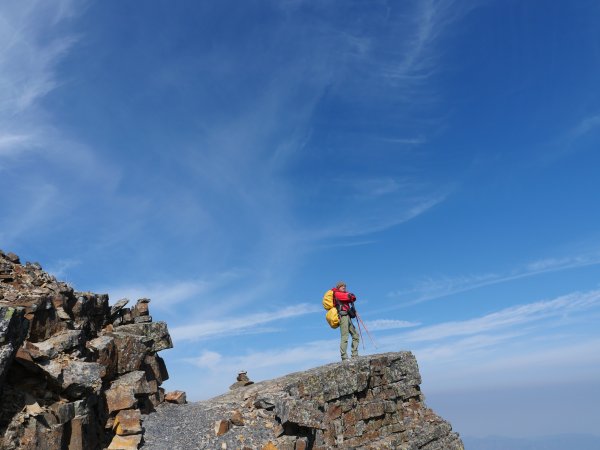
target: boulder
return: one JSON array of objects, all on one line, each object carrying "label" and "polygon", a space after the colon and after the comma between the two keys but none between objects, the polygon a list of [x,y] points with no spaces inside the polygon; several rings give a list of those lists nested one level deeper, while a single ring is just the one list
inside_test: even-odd
[{"label": "boulder", "polygon": [[108,447],[108,450],[137,450],[142,441],[142,435],[129,435],[125,436],[115,435],[113,439]]},{"label": "boulder", "polygon": [[83,395],[91,393],[97,394],[101,391],[102,385],[102,379],[105,375],[105,367],[97,362],[87,362],[77,360],[70,363],[66,366],[62,372],[62,387],[67,394],[74,398],[81,398]]},{"label": "boulder", "polygon": [[121,410],[134,408],[138,402],[138,396],[145,394],[151,394],[154,392],[146,379],[144,371],[134,371],[121,376],[111,383],[111,387],[105,392],[105,396],[108,412],[111,413]]},{"label": "boulder", "polygon": [[140,434],[142,432],[141,419],[141,412],[136,409],[132,410],[120,410],[116,417],[113,425],[113,429],[117,435],[123,436],[126,435]]},{"label": "boulder", "polygon": [[230,428],[230,424],[229,420],[222,420],[215,421],[214,430],[216,436],[220,436],[226,433]]},{"label": "boulder", "polygon": [[129,300],[125,298],[118,300],[111,308],[110,313],[111,317],[112,316],[116,315],[118,312],[128,304]]},{"label": "boulder", "polygon": [[34,359],[41,359],[39,358],[50,359],[55,358],[59,353],[66,352],[80,346],[82,342],[82,332],[79,330],[69,330],[51,337],[43,341],[29,344],[38,351],[33,355]]},{"label": "boulder", "polygon": [[116,363],[116,370],[118,374],[122,374],[133,371],[138,371],[148,351],[145,338],[132,333],[128,333],[127,330],[121,331],[121,326],[116,333],[114,332],[107,334],[113,339],[117,354]]},{"label": "boulder", "polygon": [[86,346],[92,353],[95,360],[96,361],[104,366],[106,370],[105,376],[107,379],[111,379],[117,374],[118,364],[118,354],[114,337],[103,335],[87,342]]},{"label": "boulder", "polygon": [[169,378],[168,372],[165,364],[163,359],[155,353],[152,353],[145,356],[143,366],[147,372],[148,378],[156,380],[158,384],[161,384]]},{"label": "boulder", "polygon": [[116,328],[116,331],[120,333],[126,333],[143,337],[145,343],[151,352],[156,352],[174,347],[165,322],[151,322],[149,323],[142,323],[123,325]]},{"label": "boulder", "polygon": [[186,393],[183,391],[173,391],[165,394],[165,401],[170,403],[179,404],[183,404],[187,403],[186,398]]},{"label": "boulder", "polygon": [[149,314],[149,306],[150,300],[145,298],[143,298],[138,300],[136,304],[132,309],[132,316],[135,318],[141,317],[150,315]]}]

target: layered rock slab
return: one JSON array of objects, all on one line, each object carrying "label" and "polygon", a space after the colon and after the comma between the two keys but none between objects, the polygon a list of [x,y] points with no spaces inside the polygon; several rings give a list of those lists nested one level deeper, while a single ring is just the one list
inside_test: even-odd
[{"label": "layered rock slab", "polygon": [[142,411],[147,412],[164,400],[164,391],[159,385],[169,377],[164,362],[157,352],[173,347],[165,323],[154,323],[149,313],[149,299],[141,299],[131,308],[127,308],[128,300],[123,299],[110,308],[107,295],[76,291],[47,273],[36,263],[21,263],[17,255],[0,251],[0,449],[89,450],[107,448],[137,448],[142,440],[143,430],[138,418]]},{"label": "layered rock slab", "polygon": [[263,449],[272,448],[282,450],[346,448],[367,449],[442,450],[463,450],[463,443],[450,425],[426,406],[420,388],[421,379],[415,357],[409,351],[361,357],[341,363],[336,363],[235,389],[225,395],[206,401],[184,405],[161,404],[153,414],[144,416],[145,440],[144,449],[155,450],[168,448],[172,450],[194,448]]}]

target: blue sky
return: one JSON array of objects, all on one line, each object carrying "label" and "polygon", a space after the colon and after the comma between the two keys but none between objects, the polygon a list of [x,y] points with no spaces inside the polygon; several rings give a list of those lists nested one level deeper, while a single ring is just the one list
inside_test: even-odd
[{"label": "blue sky", "polygon": [[[150,297],[152,316],[168,323],[176,348],[163,352],[171,375],[167,389],[185,389],[194,401],[224,392],[242,368],[256,381],[338,360],[339,332],[326,326],[321,295],[339,279],[346,280],[377,347],[366,338],[363,353],[412,350],[419,360],[427,402],[465,435],[535,436],[556,433],[598,433],[593,408],[600,400],[600,222],[598,169],[600,161],[600,5],[594,1],[324,1],[166,2],[32,1],[2,4],[0,13],[0,246],[44,267],[79,290],[110,293],[110,299]],[[568,412],[557,418],[555,404],[569,399]]]}]

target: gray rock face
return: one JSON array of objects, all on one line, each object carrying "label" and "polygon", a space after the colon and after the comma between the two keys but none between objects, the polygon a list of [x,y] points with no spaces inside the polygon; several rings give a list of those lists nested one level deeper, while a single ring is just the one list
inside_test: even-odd
[{"label": "gray rock face", "polygon": [[165,322],[151,322],[147,323],[139,323],[123,325],[116,328],[116,331],[123,333],[127,333],[143,337],[145,343],[151,351],[156,352],[163,350],[168,349],[173,347],[172,341],[167,329],[167,326]]},{"label": "gray rock face", "polygon": [[450,425],[426,407],[419,385],[421,381],[416,360],[409,351],[368,356],[292,374],[281,378],[237,388],[222,396],[207,401],[183,405],[161,404],[155,413],[145,417],[144,426],[146,430],[144,449],[230,448],[275,449],[281,450],[346,448],[361,449],[448,450],[463,450],[463,444]]},{"label": "gray rock face", "polygon": [[52,337],[44,341],[36,343],[32,343],[32,345],[37,351],[34,359],[42,358],[47,359],[52,359],[62,352],[66,352],[76,347],[81,345],[82,339],[82,332],[79,330],[69,330]]}]

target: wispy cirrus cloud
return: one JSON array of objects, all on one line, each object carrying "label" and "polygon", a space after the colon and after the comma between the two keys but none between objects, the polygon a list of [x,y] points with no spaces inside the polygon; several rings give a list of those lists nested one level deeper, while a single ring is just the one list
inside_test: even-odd
[{"label": "wispy cirrus cloud", "polygon": [[400,137],[379,137],[379,139],[385,142],[415,146],[424,144],[428,141],[421,137],[414,137],[410,138],[408,137],[404,138]]},{"label": "wispy cirrus cloud", "polygon": [[26,3],[3,3],[0,7],[0,95],[0,170],[3,174],[0,184],[10,186],[10,196],[5,196],[0,207],[0,234],[6,245],[12,246],[25,234],[40,234],[55,225],[58,217],[65,217],[81,204],[81,197],[92,191],[104,192],[113,188],[119,172],[102,162],[90,148],[68,138],[41,101],[63,84],[57,74],[57,68],[78,40],[78,36],[69,30],[69,22],[85,9],[87,3],[61,0],[55,2],[34,1]]},{"label": "wispy cirrus cloud", "polygon": [[0,21],[0,68],[0,84],[3,88],[0,95],[0,115],[4,126],[9,119],[24,113],[31,113],[31,109],[37,107],[37,102],[60,83],[55,76],[56,65],[77,40],[75,35],[64,33],[54,33],[50,31],[82,9],[82,4],[77,5],[71,1],[64,0],[55,2],[33,1],[26,5],[5,3],[2,7],[2,13]]},{"label": "wispy cirrus cloud", "polygon": [[600,114],[596,114],[584,118],[571,130],[570,134],[573,139],[576,139],[582,137],[595,130],[600,130]]},{"label": "wispy cirrus cloud", "polygon": [[33,140],[33,136],[24,134],[16,134],[8,132],[0,135],[0,157],[8,157],[15,156],[21,152],[24,149],[31,148],[29,147]]},{"label": "wispy cirrus cloud", "polygon": [[388,319],[379,319],[375,320],[370,320],[366,322],[369,330],[378,331],[395,329],[416,327],[420,325],[420,322],[414,322],[398,320]]},{"label": "wispy cirrus cloud", "polygon": [[600,306],[600,290],[581,293],[575,293],[559,297],[553,300],[541,301],[507,308],[478,318],[461,321],[451,322],[424,327],[407,333],[402,337],[407,341],[418,342],[438,340],[461,336],[488,333],[503,329],[542,321],[549,318],[558,317],[591,309]]},{"label": "wispy cirrus cloud", "polygon": [[398,196],[383,202],[364,202],[348,206],[349,213],[338,212],[338,216],[344,215],[344,219],[316,230],[305,230],[301,238],[306,241],[311,242],[325,240],[333,238],[354,237],[371,234],[397,226],[414,219],[430,210],[445,200],[448,194],[443,193],[426,195],[420,197],[407,198],[403,196]]},{"label": "wispy cirrus cloud", "polygon": [[435,58],[432,52],[435,42],[444,32],[446,27],[464,13],[454,1],[427,0],[417,3],[412,36],[403,42],[404,53],[399,62],[392,63],[383,71],[383,75],[396,82],[404,82],[421,78],[428,76],[434,68]]},{"label": "wispy cirrus cloud", "polygon": [[492,273],[451,277],[432,278],[423,280],[415,284],[412,288],[388,293],[389,297],[397,298],[402,297],[407,298],[406,302],[398,307],[402,307],[440,298],[463,292],[465,292],[487,286],[494,285],[543,274],[591,266],[600,265],[600,255],[593,253],[587,254],[556,258],[545,258],[528,263],[512,271],[504,273]]},{"label": "wispy cirrus cloud", "polygon": [[[218,301],[212,301],[218,291],[231,284],[239,283],[245,274],[234,270],[214,274],[210,278],[200,277],[185,279],[171,279],[167,281],[155,280],[144,283],[137,283],[118,286],[100,286],[94,289],[99,292],[109,293],[111,304],[123,298],[134,300],[141,298],[150,298],[152,309],[158,309],[162,315],[171,313],[182,304],[187,304],[186,308],[191,312],[195,310],[194,306],[202,305],[203,314],[207,319],[227,311],[227,304],[234,308],[239,305],[228,296],[240,295],[236,290],[231,294],[220,293]],[[256,293],[249,289],[240,288],[246,297],[252,297]]]},{"label": "wispy cirrus cloud", "polygon": [[584,149],[596,149],[596,143],[595,138],[600,129],[600,113],[595,112],[578,119],[575,123],[565,130],[559,135],[555,137],[553,142],[548,147],[544,148],[544,154],[539,158],[546,163],[554,163],[562,158],[580,151]]},{"label": "wispy cirrus cloud", "polygon": [[588,381],[596,379],[600,372],[600,358],[596,357],[600,344],[594,325],[600,315],[600,289],[586,292],[576,292],[548,300],[537,301],[502,309],[489,314],[465,320],[444,322],[386,336],[375,336],[380,351],[397,351],[400,347],[413,351],[417,357],[428,391],[444,391],[476,387],[497,388],[501,386],[523,386],[538,385],[542,382],[549,384],[572,380]]},{"label": "wispy cirrus cloud", "polygon": [[[600,370],[600,359],[589,355],[599,348],[600,340],[588,338],[589,334],[566,329],[561,334],[556,331],[562,321],[585,324],[589,321],[590,313],[600,313],[600,290],[581,293],[577,292],[556,298],[519,305],[467,320],[447,322],[421,327],[416,323],[384,319],[367,322],[377,344],[376,349],[368,341],[366,350],[360,349],[362,355],[377,352],[410,350],[417,356],[424,380],[432,388],[438,391],[473,386],[526,385],[539,383],[539,377],[546,372],[554,374],[543,378],[549,383],[563,381],[568,378],[585,379],[585,370]],[[202,398],[223,391],[241,369],[247,370],[252,379],[261,380],[325,363],[337,361],[339,339],[335,337],[329,340],[308,341],[300,345],[280,347],[275,343],[270,349],[258,351],[249,350],[242,354],[227,355],[207,348],[197,356],[183,359],[185,363],[194,365],[203,372],[203,377],[213,390],[193,388],[195,397]],[[378,336],[376,332],[407,327],[416,329]],[[264,317],[257,316],[252,323],[263,323]]]},{"label": "wispy cirrus cloud", "polygon": [[299,304],[294,306],[281,309],[276,311],[253,313],[248,313],[244,312],[234,316],[230,314],[226,320],[205,320],[198,318],[191,324],[175,326],[171,328],[171,335],[176,342],[205,340],[229,336],[233,336],[261,332],[272,332],[273,328],[256,328],[269,324],[307,314],[311,314],[322,310],[321,308],[310,304]]}]

